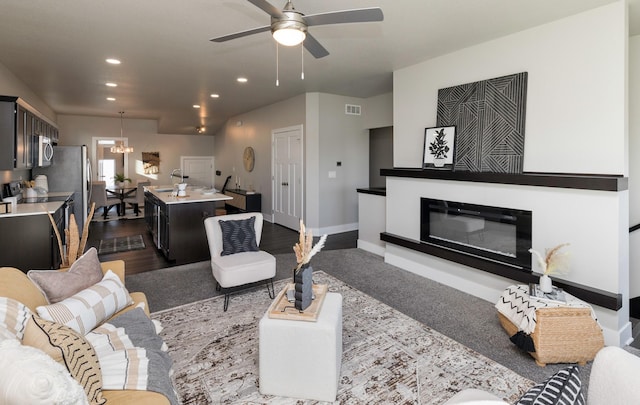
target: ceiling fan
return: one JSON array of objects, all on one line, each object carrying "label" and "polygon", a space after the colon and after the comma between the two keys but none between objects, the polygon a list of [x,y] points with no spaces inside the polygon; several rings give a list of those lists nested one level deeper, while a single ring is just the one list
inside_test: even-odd
[{"label": "ceiling fan", "polygon": [[322,58],[330,53],[306,30],[311,26],[334,24],[383,21],[383,14],[381,9],[377,7],[329,12],[309,15],[305,15],[295,10],[291,0],[287,0],[287,2],[281,11],[265,0],[247,0],[251,3],[264,11],[271,16],[271,25],[264,26],[227,35],[210,39],[214,42],[223,42],[263,32],[270,31],[278,43],[287,46],[297,45],[304,41],[304,47],[316,58]]}]

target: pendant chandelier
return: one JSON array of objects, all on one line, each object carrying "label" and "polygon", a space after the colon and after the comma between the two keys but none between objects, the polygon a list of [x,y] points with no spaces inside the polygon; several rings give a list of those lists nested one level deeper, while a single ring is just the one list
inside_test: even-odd
[{"label": "pendant chandelier", "polygon": [[125,146],[123,135],[123,117],[124,111],[120,111],[121,125],[120,137],[120,141],[116,141],[116,143],[113,147],[109,148],[112,153],[130,153],[134,152],[133,147]]}]

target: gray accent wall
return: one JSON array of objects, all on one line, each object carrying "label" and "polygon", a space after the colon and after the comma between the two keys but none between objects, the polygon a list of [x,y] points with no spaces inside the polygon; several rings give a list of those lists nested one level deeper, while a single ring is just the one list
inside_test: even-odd
[{"label": "gray accent wall", "polygon": [[386,187],[386,178],[380,175],[380,168],[393,168],[393,127],[386,127],[382,128],[374,128],[369,131],[369,187]]}]

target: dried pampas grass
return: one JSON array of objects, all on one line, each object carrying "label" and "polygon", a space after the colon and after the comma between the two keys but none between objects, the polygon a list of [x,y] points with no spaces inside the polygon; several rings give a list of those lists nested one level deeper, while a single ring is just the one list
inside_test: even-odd
[{"label": "dried pampas grass", "polygon": [[550,249],[546,249],[544,258],[539,252],[529,248],[529,252],[535,255],[538,263],[544,275],[555,275],[566,274],[569,269],[569,252],[560,250],[566,246],[569,246],[569,243],[563,243]]},{"label": "dried pampas grass", "polygon": [[296,256],[297,264],[296,270],[301,268],[305,264],[309,263],[310,259],[323,248],[327,238],[326,234],[322,236],[316,245],[312,247],[313,241],[313,236],[311,231],[307,232],[303,220],[300,220],[300,229],[299,242],[294,245],[293,248]]}]

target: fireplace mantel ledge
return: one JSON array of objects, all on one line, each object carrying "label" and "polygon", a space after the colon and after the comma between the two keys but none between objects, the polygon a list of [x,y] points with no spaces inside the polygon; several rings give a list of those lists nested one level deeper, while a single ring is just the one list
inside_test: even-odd
[{"label": "fireplace mantel ledge", "polygon": [[474,172],[413,168],[380,169],[381,176],[394,177],[459,181],[534,186],[604,191],[612,191],[616,192],[628,189],[628,178],[621,175],[575,174],[553,173],[539,173],[527,172],[520,174],[516,174],[485,172]]},{"label": "fireplace mantel ledge", "polygon": [[[514,271],[512,266],[445,248],[386,232],[382,232],[379,240],[412,250],[455,262],[516,281],[527,284],[538,282],[540,275],[529,271]],[[573,295],[589,303],[608,309],[616,311],[622,308],[622,294],[606,291],[565,280],[554,279],[553,283]]]}]

